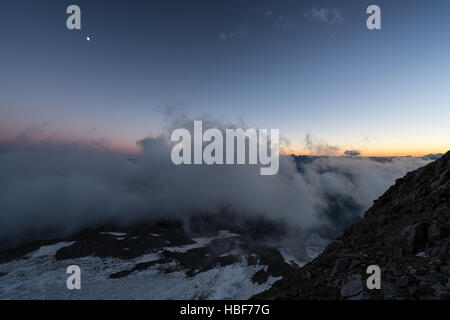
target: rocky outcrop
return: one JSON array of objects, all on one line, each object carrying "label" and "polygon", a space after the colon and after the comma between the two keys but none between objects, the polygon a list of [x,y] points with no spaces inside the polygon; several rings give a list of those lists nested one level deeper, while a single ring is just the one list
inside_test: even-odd
[{"label": "rocky outcrop", "polygon": [[[397,180],[394,186],[378,199],[366,213],[363,220],[347,229],[341,237],[329,244],[322,254],[299,270],[294,270],[273,285],[271,289],[253,298],[260,299],[444,299],[450,299],[450,285],[449,279],[450,269],[450,151],[441,158]],[[369,290],[366,284],[367,278],[371,275],[366,273],[369,265],[378,265],[381,270],[381,288]]]}]

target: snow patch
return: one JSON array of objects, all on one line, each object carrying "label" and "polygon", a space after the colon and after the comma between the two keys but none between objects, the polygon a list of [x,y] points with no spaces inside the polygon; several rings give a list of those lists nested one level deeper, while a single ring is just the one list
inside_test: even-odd
[{"label": "snow patch", "polygon": [[164,249],[168,251],[180,253],[184,253],[192,249],[204,247],[211,243],[212,240],[216,239],[215,237],[211,238],[206,237],[203,237],[199,238],[195,238],[191,239],[196,242],[193,244],[186,245],[175,247],[165,247]]},{"label": "snow patch", "polygon": [[[0,265],[0,271],[8,271],[0,283],[0,299],[165,299],[195,299],[247,299],[254,295],[270,288],[272,284],[281,278],[269,277],[268,281],[261,285],[251,282],[252,275],[259,270],[261,266],[250,266],[242,262],[222,267],[218,267],[198,274],[192,277],[186,277],[185,272],[161,273],[158,266],[153,267],[143,271],[134,273],[124,278],[112,279],[108,277],[111,273],[130,268],[133,263],[114,258],[85,257],[63,261],[49,261],[45,263],[39,262],[35,259],[28,261],[20,260]],[[78,265],[82,272],[82,290],[68,290],[65,283],[67,278],[66,269],[70,264]]]},{"label": "snow patch", "polygon": [[127,235],[127,233],[117,232],[100,232],[100,234],[107,235],[112,235],[118,237],[122,237]]},{"label": "snow patch", "polygon": [[137,261],[136,259],[136,263],[144,263],[159,260],[160,258],[160,254],[158,253],[152,253],[150,254],[146,254],[142,256],[139,257]]},{"label": "snow patch", "polygon": [[56,252],[60,249],[71,245],[75,243],[75,241],[71,242],[61,242],[51,245],[43,246],[36,250],[32,252],[27,256],[30,258],[35,258],[45,256],[55,256]]},{"label": "snow patch", "polygon": [[306,264],[305,262],[301,262],[289,252],[289,250],[284,248],[280,248],[279,251],[283,257],[285,262],[291,265],[296,264],[300,267],[304,266]]},{"label": "snow patch", "polygon": [[238,234],[232,233],[226,230],[222,230],[218,232],[218,234],[214,237],[206,237],[192,238],[192,240],[196,243],[192,244],[175,247],[168,247],[164,248],[165,250],[173,252],[184,253],[192,249],[204,247],[210,244],[213,240],[218,239],[223,239],[232,237],[239,236]]}]

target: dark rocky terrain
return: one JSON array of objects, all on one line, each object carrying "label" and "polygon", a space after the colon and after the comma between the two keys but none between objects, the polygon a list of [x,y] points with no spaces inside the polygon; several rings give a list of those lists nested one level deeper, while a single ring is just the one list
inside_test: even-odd
[{"label": "dark rocky terrain", "polygon": [[[341,237],[329,244],[321,255],[300,269],[293,270],[281,280],[277,282],[268,290],[253,297],[257,299],[340,299],[364,300],[369,299],[446,299],[450,298],[450,178],[450,151],[441,158],[399,179],[387,192],[374,202],[373,206],[366,212],[363,220],[347,229]],[[366,280],[370,275],[365,272],[369,265],[378,265],[381,269],[381,289],[367,289]]]}]

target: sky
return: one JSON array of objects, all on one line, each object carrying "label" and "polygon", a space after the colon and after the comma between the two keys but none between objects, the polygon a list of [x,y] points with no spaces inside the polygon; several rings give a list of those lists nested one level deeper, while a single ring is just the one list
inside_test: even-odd
[{"label": "sky", "polygon": [[[450,1],[293,1],[192,0],[42,1],[9,0],[0,2],[0,143],[14,144],[24,140],[36,142],[43,138],[61,141],[93,141],[122,152],[137,152],[136,140],[163,133],[169,114],[185,114],[194,119],[209,117],[232,123],[244,121],[250,127],[280,129],[280,134],[289,140],[292,153],[312,153],[305,145],[306,136],[326,145],[339,147],[339,155],[348,150],[358,150],[364,155],[422,155],[450,150],[450,60],[449,21]],[[381,6],[382,30],[368,30],[366,9],[371,3]],[[66,8],[74,3],[81,8],[81,30],[68,30]]]}]

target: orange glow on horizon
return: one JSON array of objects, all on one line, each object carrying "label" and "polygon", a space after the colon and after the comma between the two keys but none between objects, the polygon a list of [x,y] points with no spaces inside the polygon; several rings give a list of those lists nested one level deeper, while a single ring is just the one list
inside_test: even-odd
[{"label": "orange glow on horizon", "polygon": [[[49,135],[45,134],[29,135],[25,136],[18,134],[13,134],[10,132],[3,132],[0,136],[0,143],[5,144],[11,144],[18,143],[27,146],[36,146],[45,141],[52,142],[56,144],[75,144],[87,149],[94,149],[100,151],[108,151],[122,154],[135,155],[139,155],[142,151],[141,147],[135,142],[140,139],[133,140],[127,139],[112,139],[70,134],[63,134],[59,132]],[[445,153],[450,150],[450,146],[446,149],[444,143],[443,145],[416,149],[410,147],[396,148],[392,146],[386,147],[376,146],[375,148],[355,149],[361,152],[361,157],[396,157],[407,156],[420,157],[429,154]],[[315,154],[301,147],[281,148],[280,154],[285,155],[306,155],[317,156],[325,154]],[[341,148],[342,149],[333,156],[343,156],[345,149]]]},{"label": "orange glow on horizon", "polygon": [[[436,154],[440,153],[444,154],[450,150],[450,148],[446,149],[447,150],[439,149],[416,150],[388,151],[361,151],[360,157],[406,157],[404,156],[421,157],[430,154]],[[303,155],[316,156],[322,156],[325,154],[315,154],[311,153],[307,150],[299,149],[295,149],[282,152],[280,150],[280,154],[287,155],[293,154],[297,156]],[[331,156],[343,156],[345,151],[341,151],[335,154]]]}]

